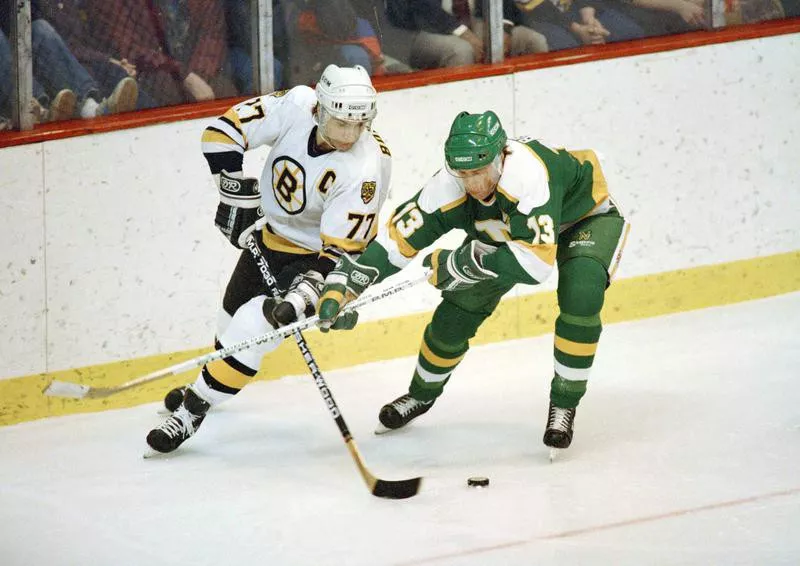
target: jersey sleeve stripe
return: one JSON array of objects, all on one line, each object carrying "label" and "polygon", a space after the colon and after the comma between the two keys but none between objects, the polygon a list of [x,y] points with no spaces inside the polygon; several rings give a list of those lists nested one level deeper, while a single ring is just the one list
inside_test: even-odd
[{"label": "jersey sleeve stripe", "polygon": [[206,130],[213,130],[222,133],[231,139],[231,143],[232,143],[245,149],[245,139],[241,131],[234,127],[230,122],[223,118],[219,118],[212,123]]},{"label": "jersey sleeve stripe", "polygon": [[228,146],[231,145],[239,145],[235,139],[234,139],[228,134],[210,125],[204,132],[201,139],[204,148],[209,144],[216,144]]},{"label": "jersey sleeve stripe", "polygon": [[239,117],[234,106],[234,108],[231,108],[218,118],[218,120],[230,126],[236,131],[244,138],[244,131]]},{"label": "jersey sleeve stripe", "polygon": [[554,244],[530,244],[519,240],[515,240],[507,243],[516,260],[523,269],[536,281],[540,283],[546,280],[549,276],[554,266],[555,262],[557,246]]}]

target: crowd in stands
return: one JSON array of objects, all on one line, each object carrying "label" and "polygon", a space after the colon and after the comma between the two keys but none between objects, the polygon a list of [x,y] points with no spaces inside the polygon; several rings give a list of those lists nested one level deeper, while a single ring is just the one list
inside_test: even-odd
[{"label": "crowd in stands", "polygon": [[[252,65],[253,21],[250,0],[31,0],[31,37],[33,72],[33,98],[30,110],[36,123],[77,118],[91,118],[129,111],[255,93]],[[466,65],[485,61],[483,0],[272,0],[274,57],[272,63],[276,89],[312,83],[327,64],[361,65],[373,76]],[[502,3],[504,57],[510,57],[706,29],[710,24],[706,0],[495,0]],[[727,24],[747,23],[800,15],[800,0],[724,0]],[[13,90],[11,37],[12,1],[0,1],[0,130],[8,128]]]}]

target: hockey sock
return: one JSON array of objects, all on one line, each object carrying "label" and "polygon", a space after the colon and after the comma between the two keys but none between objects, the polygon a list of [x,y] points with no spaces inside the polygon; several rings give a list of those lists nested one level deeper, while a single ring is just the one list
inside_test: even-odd
[{"label": "hockey sock", "polygon": [[[225,401],[238,393],[258,371],[243,364],[234,357],[229,357],[208,363],[202,368],[201,373],[193,386],[198,395],[213,406]],[[214,348],[219,349],[223,347],[218,341]]]},{"label": "hockey sock", "polygon": [[469,347],[466,341],[454,346],[446,344],[435,338],[432,323],[426,327],[418,357],[417,363],[409,390],[411,396],[422,401],[431,401],[441,395],[444,387],[452,372],[465,355]]},{"label": "hockey sock", "polygon": [[575,408],[586,391],[587,383],[602,330],[600,312],[602,308],[607,280],[607,272],[601,264],[593,259],[585,257],[578,257],[568,261],[559,268],[558,302],[561,312],[555,323],[554,356],[555,376],[551,383],[550,399],[557,406],[563,408]]},{"label": "hockey sock", "polygon": [[[226,358],[208,363],[203,368],[201,374],[195,383],[195,389],[202,398],[214,405],[230,398],[243,388],[257,373],[264,355],[276,349],[280,344],[280,340],[259,344]],[[272,326],[267,322],[262,313],[265,296],[257,296],[238,308],[221,337],[216,341],[215,348],[219,349],[272,330]]]}]

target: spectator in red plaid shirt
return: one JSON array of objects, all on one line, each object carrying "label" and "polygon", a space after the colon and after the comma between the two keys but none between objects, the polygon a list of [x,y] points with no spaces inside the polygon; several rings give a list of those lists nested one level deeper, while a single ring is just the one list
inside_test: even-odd
[{"label": "spectator in red plaid shirt", "polygon": [[135,75],[144,94],[140,107],[173,105],[187,102],[204,101],[237,94],[231,80],[223,70],[227,55],[225,19],[221,0],[84,0],[86,19],[91,35],[86,42],[99,51],[108,54],[116,63]]}]

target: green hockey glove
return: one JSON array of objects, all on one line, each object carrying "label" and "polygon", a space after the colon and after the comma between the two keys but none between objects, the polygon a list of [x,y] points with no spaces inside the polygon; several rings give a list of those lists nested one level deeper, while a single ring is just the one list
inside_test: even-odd
[{"label": "green hockey glove", "polygon": [[348,255],[343,255],[326,278],[318,309],[320,330],[324,332],[330,329],[352,329],[357,322],[358,314],[354,311],[340,315],[342,308],[348,303],[355,299],[378,278],[380,272],[374,267],[360,264]]},{"label": "green hockey glove", "polygon": [[477,240],[472,240],[453,250],[437,249],[423,259],[423,266],[430,267],[432,271],[429,282],[437,288],[448,291],[458,291],[468,289],[481,281],[496,278],[497,274],[483,267],[481,258],[496,249]]}]

